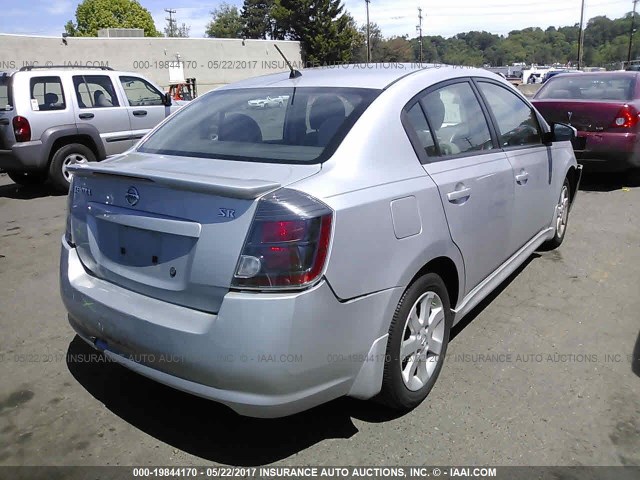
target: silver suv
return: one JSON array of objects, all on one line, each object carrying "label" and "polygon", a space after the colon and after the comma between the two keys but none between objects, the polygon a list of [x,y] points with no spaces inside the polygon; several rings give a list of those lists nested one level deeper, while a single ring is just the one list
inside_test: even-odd
[{"label": "silver suv", "polygon": [[171,106],[171,99],[157,86],[143,77],[134,73],[115,71],[108,67],[74,69],[61,67],[24,67],[20,71],[0,73],[0,169],[7,171],[12,180],[20,184],[40,184],[48,178],[58,190],[64,191],[68,189],[71,173],[66,169],[70,164],[100,161],[111,155],[121,153],[130,148],[150,130],[179,106]]}]

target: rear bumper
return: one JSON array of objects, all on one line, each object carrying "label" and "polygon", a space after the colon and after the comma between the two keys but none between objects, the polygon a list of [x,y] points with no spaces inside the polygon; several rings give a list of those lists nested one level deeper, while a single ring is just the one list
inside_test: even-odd
[{"label": "rear bumper", "polygon": [[292,414],[344,395],[366,398],[374,396],[381,387],[388,322],[403,289],[392,289],[347,302],[339,302],[325,281],[305,292],[277,294],[228,292],[217,314],[210,314],[167,303],[135,293],[89,275],[82,265],[75,251],[63,240],[60,269],[61,294],[69,315],[70,324],[81,337],[112,359],[132,370],[166,385],[225,404],[242,415],[261,417],[278,417]]},{"label": "rear bumper", "polygon": [[44,146],[40,140],[28,142],[17,143],[8,150],[0,150],[0,169],[8,171],[32,171],[45,168],[47,164],[48,158],[46,158]]},{"label": "rear bumper", "polygon": [[576,159],[589,170],[608,171],[623,171],[632,168],[640,168],[640,137],[637,133],[585,132],[578,132],[578,136],[574,145]]}]

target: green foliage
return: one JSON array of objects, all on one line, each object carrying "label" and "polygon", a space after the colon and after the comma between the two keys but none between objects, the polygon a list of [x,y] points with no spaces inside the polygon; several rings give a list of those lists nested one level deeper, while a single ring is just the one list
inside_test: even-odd
[{"label": "green foliage", "polygon": [[237,7],[230,5],[226,3],[222,3],[219,7],[211,11],[212,19],[207,26],[205,33],[207,37],[220,38],[242,38],[245,25],[241,17]]},{"label": "green foliage", "polygon": [[97,36],[98,30],[105,28],[143,28],[145,36],[152,37],[161,36],[161,33],[157,31],[152,17],[149,11],[140,5],[137,0],[83,0],[76,9],[76,21],[75,25],[70,19],[65,26],[66,33],[70,36]]},{"label": "green foliage", "polygon": [[274,20],[272,24],[271,10],[274,6],[275,0],[244,0],[241,16],[244,23],[243,32],[246,38],[255,39],[265,39],[269,38],[274,39],[277,35],[274,30],[275,24]]},{"label": "green foliage", "polygon": [[[579,34],[579,25],[559,27],[549,27],[545,30],[538,28],[528,28],[512,31],[506,36],[500,36],[484,32],[467,32],[445,39],[440,36],[424,36],[423,48],[425,61],[455,64],[505,66],[517,62],[531,63],[540,65],[557,63],[577,65],[577,49]],[[584,31],[583,49],[583,64],[590,66],[612,66],[626,59],[631,25],[631,13],[622,18],[612,20],[602,16],[590,19]],[[634,36],[632,58],[636,58],[640,53],[640,37]],[[412,40],[414,47],[414,59],[419,59],[418,40]],[[640,15],[636,15],[636,25],[640,25]]]},{"label": "green foliage", "polygon": [[287,38],[300,41],[302,48],[303,59],[309,63],[316,64],[339,62],[346,62],[350,60],[355,46],[361,41],[353,18],[345,12],[341,0],[276,0],[271,12],[271,16]]}]

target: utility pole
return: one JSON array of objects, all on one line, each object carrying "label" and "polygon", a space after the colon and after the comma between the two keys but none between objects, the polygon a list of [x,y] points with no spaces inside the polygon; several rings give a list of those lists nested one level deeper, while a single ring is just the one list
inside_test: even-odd
[{"label": "utility pole", "polygon": [[419,34],[419,49],[420,47],[419,58],[420,64],[422,64],[423,60],[423,38],[422,23],[423,21],[422,8],[418,6],[418,10],[419,14],[418,15],[419,23],[416,28]]},{"label": "utility pole", "polygon": [[635,23],[636,5],[638,0],[633,0],[633,11],[630,31],[629,36],[628,54],[627,59],[627,68],[631,60],[631,56],[633,37],[634,32],[635,28]]},{"label": "utility pole", "polygon": [[584,32],[583,28],[584,14],[584,10],[585,2],[586,1],[582,0],[581,9],[580,26],[579,33],[578,56],[578,70],[582,69],[582,58],[583,40]]},{"label": "utility pole", "polygon": [[370,43],[371,39],[370,32],[369,8],[369,4],[371,0],[365,0],[366,6],[367,28],[367,63],[370,63],[371,59],[371,52]]},{"label": "utility pole", "polygon": [[176,28],[174,22],[177,21],[173,19],[173,15],[176,14],[176,10],[172,9],[165,9],[163,10],[169,14],[169,18],[165,18],[169,23],[169,36],[171,37],[175,37],[176,35]]}]

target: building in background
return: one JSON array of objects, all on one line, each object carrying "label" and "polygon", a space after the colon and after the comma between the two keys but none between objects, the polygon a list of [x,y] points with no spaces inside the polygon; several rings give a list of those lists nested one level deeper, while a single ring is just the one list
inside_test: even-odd
[{"label": "building in background", "polygon": [[115,69],[141,73],[167,90],[170,82],[169,73],[178,61],[183,68],[185,77],[196,78],[199,94],[229,83],[264,74],[288,71],[286,63],[273,45],[277,44],[296,69],[303,69],[300,45],[297,41],[250,40],[236,39],[144,37],[132,36],[135,32],[124,32],[127,36],[115,29],[104,29],[102,37],[52,37],[0,34],[0,71],[16,70],[26,66],[49,66],[53,65],[76,66],[107,66]]}]

